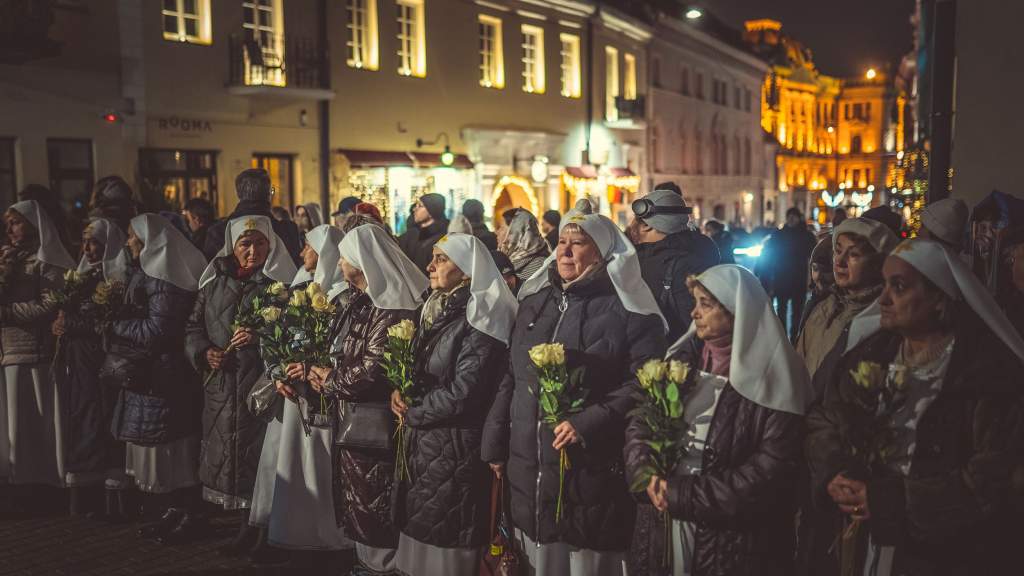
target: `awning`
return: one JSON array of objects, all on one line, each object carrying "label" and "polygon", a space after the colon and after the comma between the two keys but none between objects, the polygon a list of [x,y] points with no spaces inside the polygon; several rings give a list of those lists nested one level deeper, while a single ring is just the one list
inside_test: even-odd
[{"label": "awning", "polygon": [[[392,151],[382,151],[339,149],[335,151],[343,154],[353,167],[365,168],[378,167],[444,167],[439,153]],[[451,168],[472,169],[474,165],[465,154],[455,154]]]},{"label": "awning", "polygon": [[570,166],[565,168],[566,173],[575,178],[582,179],[595,179],[599,176],[596,167],[589,165],[577,167]]}]

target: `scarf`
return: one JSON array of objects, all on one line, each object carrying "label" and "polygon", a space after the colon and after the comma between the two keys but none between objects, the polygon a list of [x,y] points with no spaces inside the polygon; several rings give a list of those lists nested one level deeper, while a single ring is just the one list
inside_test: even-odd
[{"label": "scarf", "polygon": [[732,333],[721,337],[705,341],[702,356],[702,364],[705,370],[713,374],[729,378],[732,347]]}]

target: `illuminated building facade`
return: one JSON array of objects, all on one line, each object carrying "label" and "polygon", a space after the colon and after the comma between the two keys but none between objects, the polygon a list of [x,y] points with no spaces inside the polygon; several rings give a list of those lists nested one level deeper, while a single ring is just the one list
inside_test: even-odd
[{"label": "illuminated building facade", "polygon": [[886,72],[871,68],[861,77],[844,79],[827,76],[816,69],[809,49],[783,33],[780,22],[766,19],[745,22],[744,38],[748,45],[771,65],[771,70],[761,88],[761,126],[779,142],[777,161],[778,186],[781,193],[788,193],[791,203],[822,224],[827,223],[834,208],[844,207],[852,216],[883,203],[890,184],[890,166],[904,146],[904,99],[896,96]]}]

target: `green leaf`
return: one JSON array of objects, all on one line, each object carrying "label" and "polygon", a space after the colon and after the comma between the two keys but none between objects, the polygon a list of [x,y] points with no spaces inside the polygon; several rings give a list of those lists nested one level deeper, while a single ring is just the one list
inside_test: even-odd
[{"label": "green leaf", "polygon": [[553,395],[546,391],[541,391],[541,407],[546,414],[553,414],[557,412],[557,401]]},{"label": "green leaf", "polygon": [[665,390],[665,395],[669,402],[678,402],[679,398],[679,391],[677,385],[673,382],[669,382]]}]

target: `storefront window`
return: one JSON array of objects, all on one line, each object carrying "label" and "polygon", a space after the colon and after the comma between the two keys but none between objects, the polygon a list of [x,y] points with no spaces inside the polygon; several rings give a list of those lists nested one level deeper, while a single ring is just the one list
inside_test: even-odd
[{"label": "storefront window", "polygon": [[159,149],[140,149],[139,154],[139,164],[143,182],[150,195],[160,195],[169,208],[177,210],[181,208],[188,199],[195,197],[203,198],[211,202],[216,210],[218,206],[216,171],[216,159],[217,151],[210,151]]},{"label": "storefront window", "polygon": [[253,168],[262,168],[268,172],[274,192],[272,196],[272,205],[284,207],[291,211],[295,205],[295,193],[294,172],[293,168],[294,156],[286,154],[255,154],[251,164]]},{"label": "storefront window", "polygon": [[85,139],[47,139],[47,146],[50,187],[57,195],[67,212],[86,206],[88,203],[94,181],[92,141]]}]

